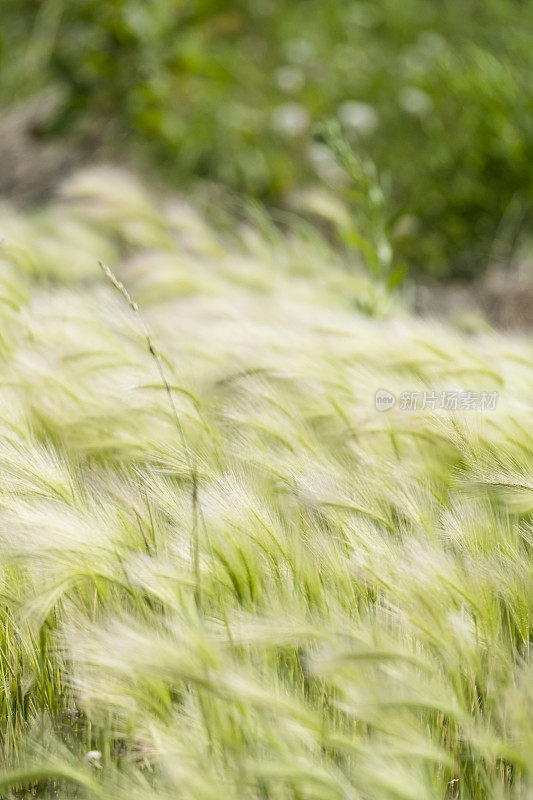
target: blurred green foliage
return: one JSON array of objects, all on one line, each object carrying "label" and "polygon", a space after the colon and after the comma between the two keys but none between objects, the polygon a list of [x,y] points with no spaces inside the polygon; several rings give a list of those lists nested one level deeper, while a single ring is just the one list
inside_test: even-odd
[{"label": "blurred green foliage", "polygon": [[59,85],[66,95],[62,110],[50,124],[46,135],[101,140],[117,154],[134,153],[177,183],[196,177],[218,181],[236,191],[275,200],[320,178],[344,193],[345,176],[316,132],[327,120],[338,119],[354,153],[374,162],[385,190],[395,250],[413,272],[445,277],[473,275],[487,265],[495,241],[504,239],[511,250],[517,238],[530,231],[533,190],[533,102],[532,59],[533,3],[529,0],[381,0],[366,2],[339,0],[195,0],[1,0],[0,99],[7,106],[49,85]]}]

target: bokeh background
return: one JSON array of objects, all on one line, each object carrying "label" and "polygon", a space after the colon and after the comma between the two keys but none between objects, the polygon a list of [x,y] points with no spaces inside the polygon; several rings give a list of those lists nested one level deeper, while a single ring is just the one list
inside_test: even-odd
[{"label": "bokeh background", "polygon": [[[530,0],[349,0],[236,0],[1,0],[0,51],[0,192],[27,204],[41,199],[68,170],[81,163],[104,159],[133,165],[163,187],[185,191],[200,183],[222,187],[229,193],[260,200],[272,207],[290,207],[301,192],[320,185],[348,205],[355,219],[364,217],[379,186],[379,229],[394,251],[377,261],[399,281],[406,275],[443,281],[476,278],[495,262],[510,264],[529,246],[533,192],[533,84],[532,58],[533,4]],[[374,177],[356,192],[356,162]],[[337,152],[348,146],[354,157],[351,171]]]}]

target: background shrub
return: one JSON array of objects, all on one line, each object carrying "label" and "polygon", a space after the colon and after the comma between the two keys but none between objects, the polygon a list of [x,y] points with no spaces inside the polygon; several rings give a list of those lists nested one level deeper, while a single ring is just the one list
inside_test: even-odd
[{"label": "background shrub", "polygon": [[289,4],[276,0],[106,0],[4,0],[0,58],[2,101],[7,106],[49,85],[61,87],[65,101],[40,134],[100,145],[124,158],[127,153],[161,170],[161,174],[180,185],[191,178],[210,179],[241,192],[278,202],[294,189],[320,178],[342,192],[343,180],[317,135],[317,127],[337,117],[355,151],[372,158],[387,189],[390,217],[397,221],[395,248],[413,272],[440,276],[471,276],[486,267],[495,240],[504,239],[510,250],[530,229],[530,206],[533,193],[533,91],[530,78],[533,5],[529,0],[448,0],[443,2],[380,0],[374,2],[295,0]]}]

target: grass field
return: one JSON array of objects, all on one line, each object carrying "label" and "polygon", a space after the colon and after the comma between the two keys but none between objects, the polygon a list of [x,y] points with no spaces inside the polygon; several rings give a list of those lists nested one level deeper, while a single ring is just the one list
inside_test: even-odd
[{"label": "grass field", "polygon": [[[0,797],[234,800],[498,800],[533,797],[533,683],[529,647],[533,609],[533,523],[532,342],[492,332],[468,336],[444,324],[414,319],[399,299],[338,254],[311,228],[288,222],[281,232],[256,211],[240,215],[233,228],[208,224],[201,212],[179,200],[158,203],[127,174],[100,169],[79,174],[65,184],[62,198],[29,216],[3,208],[0,281]],[[444,410],[429,399],[422,410],[403,410],[402,393],[448,392],[498,393],[495,408]],[[398,403],[386,413],[375,410],[374,395],[382,388],[395,394]]]}]

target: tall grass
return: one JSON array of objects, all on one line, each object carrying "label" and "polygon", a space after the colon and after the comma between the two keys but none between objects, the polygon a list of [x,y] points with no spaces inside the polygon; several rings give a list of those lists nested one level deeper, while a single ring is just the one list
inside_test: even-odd
[{"label": "tall grass", "polygon": [[[529,649],[533,603],[533,437],[529,426],[533,385],[531,342],[494,333],[467,337],[441,324],[412,320],[378,282],[370,281],[308,232],[268,233],[243,219],[237,237],[215,232],[200,214],[177,201],[160,206],[127,175],[94,169],[66,183],[62,199],[30,218],[5,209],[0,260],[0,616],[0,748],[0,796],[208,798],[390,800],[528,798],[532,793],[533,687]],[[394,392],[451,389],[499,391],[499,404],[494,411],[375,411],[374,392],[383,386]],[[140,308],[141,318],[97,268],[98,257],[109,262]],[[144,325],[161,360],[161,373],[147,345]]]}]

